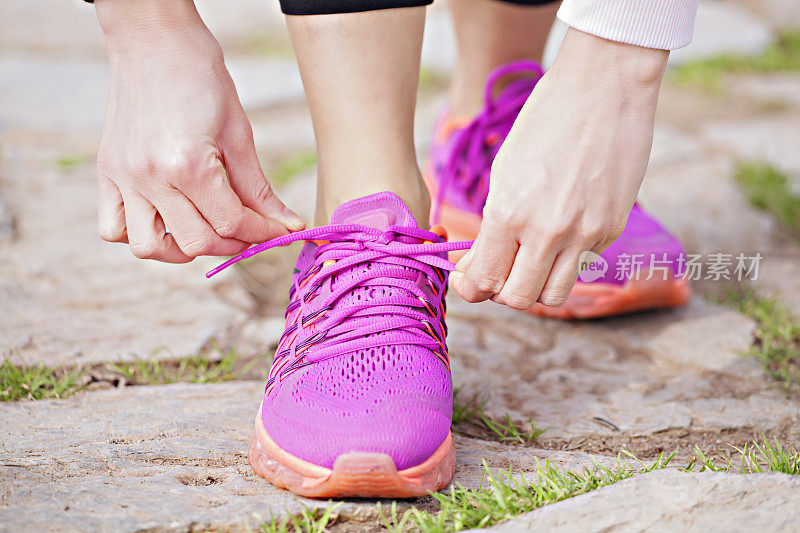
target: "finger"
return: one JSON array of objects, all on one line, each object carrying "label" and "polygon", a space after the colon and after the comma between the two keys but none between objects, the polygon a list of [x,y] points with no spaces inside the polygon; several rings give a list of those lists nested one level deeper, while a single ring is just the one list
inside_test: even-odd
[{"label": "finger", "polygon": [[475,245],[469,248],[465,254],[460,258],[456,264],[456,270],[463,273],[468,269],[474,255]]},{"label": "finger", "polygon": [[178,188],[191,202],[210,225],[219,237],[251,243],[260,243],[275,237],[284,235],[288,232],[285,227],[275,220],[267,218],[244,206],[225,177],[225,173],[221,163],[214,155],[209,155],[209,160],[203,176],[184,176],[180,178]]},{"label": "finger", "polygon": [[453,272],[450,277],[450,282],[453,288],[468,302],[477,302],[487,300],[501,291],[511,269],[518,248],[518,244],[515,239],[507,237],[505,233],[495,232],[491,238],[486,236],[491,233],[482,229],[473,245],[471,252],[472,256],[467,260],[467,264],[463,273],[459,271]]},{"label": "finger", "polygon": [[530,244],[520,246],[515,258],[513,266],[506,282],[500,292],[491,299],[496,302],[517,309],[524,310],[529,308],[535,304],[552,268],[557,253],[539,249]]},{"label": "finger", "polygon": [[170,263],[186,263],[193,259],[182,252],[171,235],[167,233],[164,223],[154,206],[142,196],[134,193],[124,197],[125,217],[127,231],[131,252],[137,257],[144,259],[152,259]]},{"label": "finger", "polygon": [[270,184],[263,173],[256,153],[251,129],[245,117],[244,121],[247,125],[247,131],[231,132],[224,138],[223,151],[225,165],[232,188],[245,206],[250,208],[264,217],[275,220],[291,231],[298,231],[305,228],[305,223],[299,216],[287,207],[283,203],[275,194]]},{"label": "finger", "polygon": [[100,177],[98,181],[98,233],[103,240],[110,242],[128,243],[128,239],[125,220],[125,212],[122,195],[114,182],[107,178]]},{"label": "finger", "polygon": [[161,215],[168,230],[173,236],[181,251],[188,256],[195,257],[204,255],[219,256],[236,255],[248,247],[248,243],[234,239],[226,239],[217,235],[190,200],[175,188],[168,192],[153,199],[153,204]]},{"label": "finger", "polygon": [[550,271],[550,273],[542,289],[538,300],[543,304],[549,306],[558,306],[564,303],[567,299],[576,281],[579,274],[579,263],[581,250],[575,248],[571,248],[562,251],[556,258]]}]

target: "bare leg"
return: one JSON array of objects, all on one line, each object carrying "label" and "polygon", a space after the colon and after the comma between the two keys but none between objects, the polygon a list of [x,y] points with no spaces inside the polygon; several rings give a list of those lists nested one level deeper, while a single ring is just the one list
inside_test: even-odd
[{"label": "bare leg", "polygon": [[555,18],[559,2],[536,6],[523,6],[492,0],[450,0],[449,4],[455,27],[458,49],[458,60],[451,91],[451,110],[455,116],[472,116],[482,108],[485,79],[492,70],[502,64],[521,59],[541,60],[548,34]]},{"label": "bare leg", "polygon": [[332,212],[343,202],[380,191],[393,191],[404,200],[422,226],[428,222],[429,199],[421,178],[414,149],[413,126],[425,7],[411,7],[357,13],[286,17],[313,119],[319,158],[319,174],[316,224],[328,223]]}]

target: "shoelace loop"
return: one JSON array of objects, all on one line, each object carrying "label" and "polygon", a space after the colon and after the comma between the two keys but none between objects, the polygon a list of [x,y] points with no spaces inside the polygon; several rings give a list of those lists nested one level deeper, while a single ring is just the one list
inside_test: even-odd
[{"label": "shoelace loop", "polygon": [[[438,191],[433,203],[431,220],[437,224],[446,191],[452,186],[465,192],[468,197],[485,197],[488,192],[491,165],[504,139],[529,96],[532,88],[544,74],[542,67],[536,62],[524,60],[508,64],[493,71],[487,80],[484,98],[485,102],[483,110],[465,127],[454,133],[455,137],[450,159],[441,171],[442,179],[438,186]],[[494,87],[498,80],[512,73],[528,71],[535,74],[536,78],[515,80],[509,83],[504,90],[502,102],[498,102],[493,96]]]},{"label": "shoelace loop", "polygon": [[[440,320],[436,325],[436,308],[443,312],[447,278],[440,272],[455,270],[455,264],[438,255],[449,251],[469,249],[473,241],[446,242],[436,233],[406,226],[390,226],[382,230],[358,224],[335,224],[300,231],[253,246],[207,273],[208,278],[236,263],[266,250],[299,241],[315,241],[320,245],[315,249],[313,265],[294,281],[290,293],[292,300],[286,312],[287,317],[299,307],[303,307],[318,296],[317,291],[326,281],[339,273],[363,264],[370,264],[369,268],[339,280],[316,309],[304,315],[301,309],[294,323],[287,327],[278,345],[289,344],[277,353],[267,388],[278,378],[303,366],[353,351],[394,344],[427,346],[449,367],[444,338],[446,327]],[[361,303],[336,307],[336,303],[352,291],[367,286],[396,287],[401,295],[376,297]],[[436,301],[430,302],[428,295],[419,285],[420,274],[425,277]],[[313,333],[303,331],[312,324],[317,324]],[[293,298],[298,290],[306,291],[301,298]],[[284,343],[291,336],[292,342]]]}]

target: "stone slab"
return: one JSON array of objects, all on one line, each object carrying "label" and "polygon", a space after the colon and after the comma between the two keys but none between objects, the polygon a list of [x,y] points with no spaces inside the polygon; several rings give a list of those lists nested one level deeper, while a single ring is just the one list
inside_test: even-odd
[{"label": "stone slab", "polygon": [[492,304],[467,305],[453,297],[449,301],[450,351],[455,382],[468,392],[482,394],[487,400],[486,411],[497,417],[509,412],[518,422],[531,418],[541,427],[549,427],[543,438],[550,442],[576,443],[590,441],[616,442],[616,450],[631,438],[646,437],[649,443],[672,450],[674,435],[726,433],[742,430],[737,440],[759,432],[779,433],[799,419],[798,407],[776,390],[770,390],[757,363],[740,356],[752,343],[752,322],[733,311],[695,299],[685,308],[591,322],[563,323],[510,313]]},{"label": "stone slab", "polygon": [[[796,187],[796,193],[800,196],[800,134],[800,113],[785,113],[778,117],[761,118],[742,120],[708,121],[703,127],[702,133],[712,144],[734,154],[740,160],[764,160],[793,176]],[[796,94],[800,94],[800,78],[796,78],[793,82]]]},{"label": "stone slab", "polygon": [[[55,132],[84,132],[97,133],[102,130],[108,86],[108,67],[104,58],[55,58],[45,55],[1,54],[0,59],[0,91],[4,96],[4,105],[0,105],[0,131],[16,129]],[[303,89],[296,63],[290,58],[251,57],[234,56],[225,58],[243,105],[248,112],[303,99]]]},{"label": "stone slab", "polygon": [[679,237],[689,252],[708,255],[718,253],[753,256],[759,252],[762,256],[755,283],[767,295],[776,295],[796,313],[800,315],[800,248],[795,238],[782,232],[774,216],[751,206],[734,178],[737,161],[764,160],[785,171],[794,185],[800,187],[800,161],[797,150],[800,140],[797,133],[795,112],[791,111],[780,116],[744,119],[706,119],[699,122],[698,133],[689,133],[663,123],[656,128],[652,156],[640,196],[641,203]]},{"label": "stone slab", "polygon": [[764,50],[775,38],[775,33],[771,25],[753,12],[730,1],[706,0],[699,4],[692,41],[690,45],[670,53],[670,63],[674,65],[722,54],[757,54]]},{"label": "stone slab", "polygon": [[765,106],[779,109],[786,108],[800,109],[800,74],[792,73],[781,73],[765,74],[756,74],[731,76],[726,81],[726,91],[754,100]]},{"label": "stone slab", "polygon": [[720,473],[688,473],[666,470],[638,476],[595,491],[544,507],[505,523],[486,530],[497,532],[539,531],[568,532],[578,531],[593,532],[607,531],[620,532],[724,531],[733,532],[756,531],[797,531],[797,511],[800,501],[800,477],[776,473],[751,475]]},{"label": "stone slab", "polygon": [[[96,17],[94,7],[80,0],[27,0],[23,2],[5,2],[0,5],[0,50],[45,53],[51,56],[102,56],[105,50],[103,36]],[[261,37],[286,39],[285,25],[278,2],[265,2],[258,0],[242,0],[237,2],[236,9],[231,9],[227,3],[214,0],[196,0],[195,3],[203,20],[224,48],[240,48]]]},{"label": "stone slab", "polygon": [[[277,489],[251,473],[246,457],[247,443],[264,384],[260,382],[239,382],[226,384],[206,385],[179,384],[163,386],[137,387],[84,394],[64,400],[3,404],[0,410],[0,531],[40,530],[135,531],[150,528],[186,528],[192,525],[216,528],[249,522],[255,526],[254,514],[264,517],[298,511],[301,505],[323,508],[327,503],[299,498]],[[484,460],[493,468],[512,468],[518,472],[533,472],[537,460],[547,460],[560,467],[579,469],[593,464],[589,455],[578,452],[561,452],[509,446],[457,436],[458,473],[455,482],[474,489],[480,482]],[[344,502],[336,511],[345,518],[374,515],[374,500]],[[600,457],[601,463],[610,464],[614,459]]]},{"label": "stone slab", "polygon": [[3,274],[0,280],[0,354],[22,358],[28,364],[43,362],[49,365],[89,363],[119,358],[148,357],[157,351],[164,358],[194,354],[211,340],[222,336],[231,325],[241,323],[250,310],[251,300],[238,286],[224,280],[208,281],[203,273],[218,260],[207,258],[180,266],[134,259],[126,246],[102,242],[96,233],[96,191],[93,160],[88,160],[71,169],[60,168],[56,163],[58,151],[50,144],[29,144],[30,140],[7,138],[2,144],[2,165],[0,169],[0,193],[16,225],[15,239],[0,241],[0,258]]}]

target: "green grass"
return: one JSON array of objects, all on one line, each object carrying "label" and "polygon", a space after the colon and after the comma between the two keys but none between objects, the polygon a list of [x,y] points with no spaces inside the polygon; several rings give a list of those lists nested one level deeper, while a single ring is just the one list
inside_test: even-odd
[{"label": "green grass", "polygon": [[198,355],[171,361],[160,361],[154,357],[148,360],[138,359],[131,362],[123,362],[111,363],[111,369],[123,376],[129,383],[137,385],[156,385],[180,382],[203,383],[216,383],[238,379],[246,375],[259,360],[255,358],[241,368],[236,367],[240,359],[236,351],[232,349],[226,353],[221,351],[219,360],[209,358],[207,355]]},{"label": "green grass", "polygon": [[250,55],[259,55],[274,58],[284,58],[291,59],[295,58],[293,49],[289,40],[279,35],[270,35],[264,32],[259,32],[248,37],[243,37],[241,42],[238,47],[240,52]]},{"label": "green grass", "polygon": [[712,471],[717,472],[734,472],[739,471],[746,474],[756,474],[770,472],[784,473],[790,475],[800,475],[800,451],[794,446],[787,444],[782,444],[776,439],[770,441],[766,436],[762,435],[761,442],[754,441],[747,444],[742,448],[735,448],[739,455],[740,464],[738,466],[733,459],[720,463],[706,456],[697,445],[694,449],[694,459],[682,470],[690,472]]},{"label": "green grass", "polygon": [[296,176],[313,168],[317,165],[317,154],[313,151],[300,151],[280,161],[276,167],[268,176],[272,184],[281,185],[287,183]]},{"label": "green grass", "polygon": [[61,170],[69,170],[73,168],[82,164],[88,160],[88,157],[85,156],[65,157],[58,158],[57,165]]},{"label": "green grass", "polygon": [[723,301],[756,322],[755,342],[745,354],[754,357],[760,362],[768,376],[780,384],[787,395],[793,392],[800,392],[800,323],[790,310],[774,299],[761,297],[751,289],[745,288],[732,289],[724,296]]},{"label": "green grass", "polygon": [[0,401],[13,401],[25,399],[35,400],[50,398],[62,398],[77,391],[81,387],[80,378],[83,370],[77,369],[69,371],[47,368],[43,364],[33,365],[16,365],[5,356],[3,361],[0,365]]},{"label": "green grass", "polygon": [[260,366],[268,366],[269,357],[240,358],[234,350],[223,352],[219,351],[219,359],[204,354],[170,360],[158,360],[154,356],[150,359],[97,364],[86,367],[64,368],[50,368],[40,364],[31,366],[22,364],[17,364],[6,358],[0,364],[0,401],[35,400],[46,398],[63,398],[97,382],[107,383],[112,386],[127,385],[157,385],[181,382],[204,383],[215,383],[239,379],[261,378],[265,370]]},{"label": "green grass", "polygon": [[[593,465],[582,470],[560,469],[545,461],[536,461],[536,470],[532,481],[507,469],[494,474],[485,463],[482,480],[478,489],[467,489],[456,483],[449,491],[432,494],[438,509],[432,512],[413,508],[399,514],[394,502],[387,514],[378,503],[378,513],[385,528],[393,532],[416,531],[427,533],[438,533],[486,527],[511,519],[521,514],[622,481],[636,475],[670,468],[675,453],[668,455],[660,454],[653,463],[647,464],[627,452],[622,452],[613,467],[606,467],[594,461]],[[748,474],[771,472],[800,475],[800,453],[796,448],[762,437],[762,441],[751,443],[738,451],[741,456],[741,472]],[[737,472],[733,460],[720,463],[708,457],[696,446],[693,460],[678,470],[686,472]]]},{"label": "green grass", "polygon": [[502,421],[493,421],[481,412],[481,421],[493,434],[493,438],[502,442],[514,442],[522,444],[530,444],[538,437],[545,432],[548,428],[540,428],[530,419],[524,424],[518,425],[513,422],[510,415],[506,414]]},{"label": "green grass", "polygon": [[741,467],[744,472],[749,473],[778,472],[791,475],[800,475],[800,452],[796,447],[781,445],[777,438],[772,442],[762,435],[762,442],[752,442],[739,451],[741,455]]},{"label": "green grass", "polygon": [[662,454],[651,464],[637,468],[625,462],[619,457],[614,467],[606,467],[596,462],[582,471],[558,468],[546,461],[537,463],[534,480],[527,480],[523,474],[516,475],[509,469],[493,473],[484,462],[483,478],[478,489],[468,489],[456,483],[449,491],[431,494],[440,510],[434,513],[413,508],[399,516],[394,507],[388,517],[379,509],[385,528],[396,532],[409,530],[433,533],[456,531],[491,526],[532,510],[613,484],[637,474],[667,468],[674,454],[666,457]]},{"label": "green grass", "polygon": [[505,414],[502,420],[494,420],[485,414],[484,409],[486,398],[477,393],[465,398],[462,389],[455,387],[453,397],[453,415],[451,427],[455,429],[460,424],[474,424],[489,432],[486,437],[501,442],[509,443],[530,444],[549,428],[541,428],[530,419],[524,424],[515,423],[509,413]]},{"label": "green grass", "polygon": [[281,519],[276,519],[272,515],[269,521],[261,521],[257,528],[253,529],[246,525],[248,531],[256,531],[260,533],[322,533],[327,531],[327,527],[334,524],[338,518],[334,511],[340,504],[335,505],[330,500],[327,509],[310,509],[304,506],[298,514],[286,516]]},{"label": "green grass", "polygon": [[483,413],[483,409],[486,399],[477,392],[468,397],[465,397],[462,387],[455,387],[453,391],[453,405],[452,428],[455,428],[459,423],[470,422],[480,418]]},{"label": "green grass", "polygon": [[749,201],[756,207],[767,211],[773,214],[783,226],[800,238],[800,196],[792,190],[791,183],[788,176],[772,166],[763,162],[746,162],[738,165],[735,171],[735,177]]},{"label": "green grass", "polygon": [[421,65],[419,76],[418,87],[420,91],[433,90],[447,87],[448,79],[447,77],[438,71]]},{"label": "green grass", "polygon": [[761,53],[756,55],[730,54],[724,54],[709,58],[688,62],[676,68],[673,74],[674,79],[681,85],[697,85],[718,93],[722,88],[722,75],[730,73],[757,73],[796,72],[800,71],[800,31],[794,30],[788,30],[779,34],[778,38]]}]

